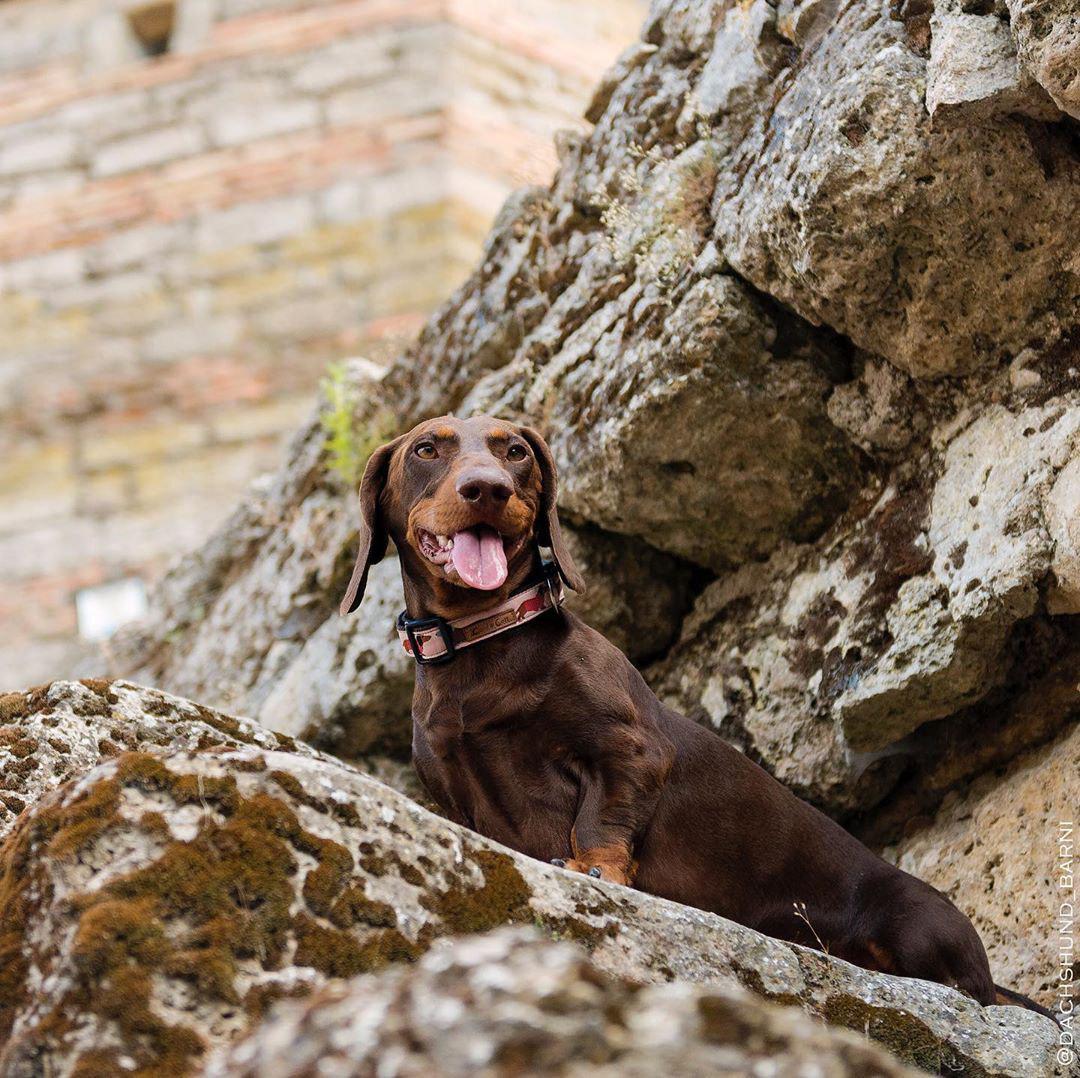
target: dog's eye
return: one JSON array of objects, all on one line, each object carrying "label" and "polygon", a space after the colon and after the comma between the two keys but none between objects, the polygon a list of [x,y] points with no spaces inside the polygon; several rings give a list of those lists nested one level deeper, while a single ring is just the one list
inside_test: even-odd
[{"label": "dog's eye", "polygon": [[519,444],[512,444],[507,450],[507,460],[518,462],[525,459],[527,455],[525,447]]},{"label": "dog's eye", "polygon": [[435,459],[438,455],[435,445],[429,442],[421,442],[415,449],[415,454],[422,459],[429,460]]}]

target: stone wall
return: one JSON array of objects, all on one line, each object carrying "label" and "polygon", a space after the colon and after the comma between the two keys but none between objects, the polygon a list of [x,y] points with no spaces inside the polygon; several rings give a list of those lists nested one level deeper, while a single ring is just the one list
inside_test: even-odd
[{"label": "stone wall", "polygon": [[497,206],[512,186],[551,174],[553,130],[577,121],[590,84],[637,28],[640,0],[604,0],[583,9],[564,0],[453,3],[430,0],[189,0],[139,7],[117,0],[10,0],[0,8],[0,569],[0,673],[8,685],[59,675],[80,663],[73,598],[78,589],[129,576],[148,578],[202,538],[252,476],[276,464],[282,435],[295,427],[327,362],[352,353],[388,354],[466,274]]}]

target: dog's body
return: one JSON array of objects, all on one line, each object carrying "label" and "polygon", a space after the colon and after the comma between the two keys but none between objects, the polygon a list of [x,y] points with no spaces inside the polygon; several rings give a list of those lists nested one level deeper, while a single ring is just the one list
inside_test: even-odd
[{"label": "dog's body", "polygon": [[[413,706],[414,766],[427,789],[449,817],[525,854],[711,911],[778,938],[813,946],[868,968],[955,985],[985,1005],[998,999],[982,943],[968,919],[934,888],[888,864],[713,733],[660,703],[624,654],[572,613],[559,609],[458,653],[447,664],[418,666]],[[472,615],[518,591],[541,568],[535,540],[550,548],[565,581],[578,591],[583,584],[561,539],[555,507],[555,473],[546,445],[534,432],[482,416],[465,422],[446,417],[422,425],[372,456],[361,489],[361,551],[343,610],[356,609],[370,568],[392,536],[398,549],[410,618]]]},{"label": "dog's body", "polygon": [[[505,634],[459,654],[450,665],[419,668],[413,710],[413,755],[418,774],[433,798],[451,818],[505,845],[542,860],[562,859],[583,871],[598,865],[606,878],[721,915],[775,937],[814,946],[859,965],[957,985],[985,1004],[995,999],[983,945],[967,919],[931,887],[882,861],[835,823],[801,800],[712,732],[660,703],[622,653],[570,612],[560,611],[517,633]],[[444,732],[449,722],[459,727],[448,737]]]}]

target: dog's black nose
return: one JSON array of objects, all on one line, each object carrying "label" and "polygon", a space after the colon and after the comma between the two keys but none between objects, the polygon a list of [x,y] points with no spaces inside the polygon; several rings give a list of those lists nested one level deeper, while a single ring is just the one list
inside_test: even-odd
[{"label": "dog's black nose", "polygon": [[470,469],[458,478],[456,488],[459,495],[466,501],[478,508],[501,506],[509,499],[513,491],[503,472],[493,469]]}]

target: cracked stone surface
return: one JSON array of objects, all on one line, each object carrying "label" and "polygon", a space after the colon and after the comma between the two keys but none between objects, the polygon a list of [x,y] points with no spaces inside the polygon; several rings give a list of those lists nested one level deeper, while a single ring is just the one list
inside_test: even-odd
[{"label": "cracked stone surface", "polygon": [[26,692],[0,693],[0,840],[11,830],[19,813],[62,784],[114,756],[131,751],[149,751],[163,754],[213,746],[255,745],[271,749],[285,748],[300,755],[316,755],[307,745],[271,731],[250,719],[232,717],[167,693],[118,680],[89,679],[81,682],[60,681]]},{"label": "cracked stone surface", "polygon": [[[797,574],[821,572],[857,606],[866,580],[827,560],[842,531],[874,533],[868,513],[890,489],[909,491],[920,468],[938,474],[928,433],[988,408],[987,389],[1009,364],[1008,397],[1036,407],[1076,391],[1080,292],[1075,244],[1080,202],[1071,120],[1038,119],[980,78],[1007,66],[1001,5],[981,15],[940,3],[933,18],[979,20],[959,52],[931,32],[931,13],[874,2],[692,3],[655,3],[641,35],[600,84],[588,111],[593,130],[560,138],[560,170],[550,188],[519,191],[499,214],[478,267],[385,377],[368,366],[354,370],[359,431],[391,412],[401,427],[426,414],[483,407],[537,424],[550,438],[562,472],[562,507],[595,550],[587,616],[640,660],[657,658],[677,635],[681,617],[710,572],[722,577],[698,604],[757,581],[759,607]],[[387,566],[357,621],[341,626],[332,613],[355,539],[354,509],[345,485],[327,472],[320,427],[314,419],[298,434],[282,472],[252,493],[217,534],[176,569],[156,595],[149,623],[117,643],[110,668],[257,717],[343,752],[402,752],[408,673],[383,621],[395,584]],[[835,644],[853,669],[781,663],[766,677],[811,703],[821,683],[834,695],[806,759],[856,755],[856,764],[828,762],[818,785],[838,791],[821,802],[867,803],[839,787],[894,766],[880,754],[916,728],[971,707],[998,678],[998,659],[1045,574],[1049,613],[1068,612],[1075,600],[1066,517],[1051,498],[1044,523],[1002,540],[1000,551],[936,523],[933,570],[898,568],[867,619],[873,641],[845,629]],[[945,124],[926,110],[927,87],[948,70],[966,104]],[[981,564],[1018,580],[1011,594],[1004,578],[958,596],[949,589]],[[785,775],[801,766],[782,757],[802,738],[784,738],[760,756]],[[1004,508],[1022,471],[1012,471],[990,504]],[[1028,451],[988,427],[1000,453]],[[967,541],[967,568],[947,569],[946,560]],[[754,709],[769,714],[775,692],[763,688]],[[976,371],[938,391],[931,380]],[[701,680],[718,685],[715,659]],[[993,119],[974,105],[993,100]]]},{"label": "cracked stone surface", "polygon": [[[1008,646],[1017,627],[1043,610],[1042,592],[1052,585],[1053,610],[1067,610],[1077,548],[1071,533],[1077,505],[1073,462],[1080,451],[1080,407],[1072,396],[1034,405],[991,404],[970,410],[935,431],[937,446],[911,470],[896,470],[866,512],[856,513],[814,546],[786,548],[764,566],[752,566],[708,586],[684,627],[681,640],[650,674],[655,687],[673,705],[713,725],[797,789],[835,811],[876,804],[900,777],[905,739],[921,728],[972,707],[1002,685],[1009,671]],[[958,737],[953,752],[968,753],[967,737]]]},{"label": "cracked stone surface", "polygon": [[988,118],[995,115],[1022,114],[1037,120],[1058,120],[1060,110],[1017,59],[1016,48],[1008,23],[994,12],[979,14],[966,11],[961,0],[940,0],[934,5],[930,23],[932,33],[927,74],[926,106],[931,115],[961,114],[968,118]]},{"label": "cracked stone surface", "polygon": [[1010,24],[1022,62],[1060,108],[1076,119],[1080,119],[1080,14],[1072,0],[1006,0],[1010,16]]}]

